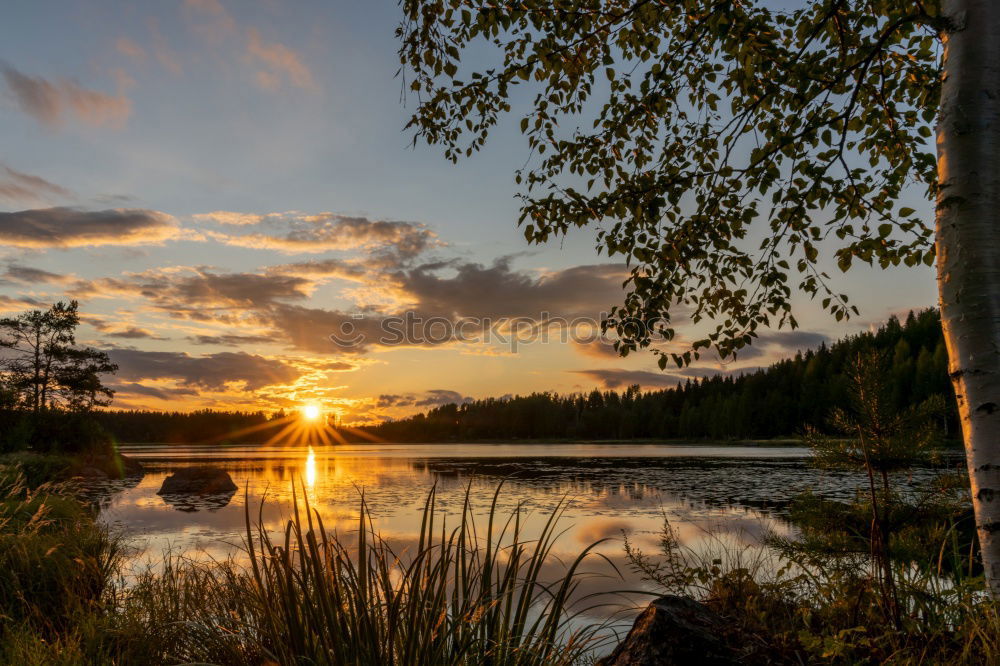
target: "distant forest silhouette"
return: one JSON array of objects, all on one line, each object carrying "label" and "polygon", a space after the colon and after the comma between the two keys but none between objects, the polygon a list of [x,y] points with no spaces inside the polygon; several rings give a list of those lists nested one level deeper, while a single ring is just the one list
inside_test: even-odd
[{"label": "distant forest silhouette", "polygon": [[[608,390],[579,394],[534,393],[524,396],[488,398],[463,404],[447,404],[410,417],[361,428],[369,434],[388,441],[415,442],[520,439],[762,439],[796,435],[808,424],[826,431],[825,421],[832,408],[848,404],[845,368],[860,351],[875,349],[886,357],[887,380],[895,407],[904,407],[940,394],[949,407],[941,426],[957,438],[957,411],[947,372],[947,357],[937,310],[911,312],[903,322],[894,317],[876,331],[853,335],[752,372],[690,379],[666,390],[641,391],[636,385],[621,391]],[[121,442],[193,443],[198,442],[257,443],[274,433],[266,426],[284,416],[257,412],[200,411],[187,413],[109,410],[95,414],[103,426]],[[344,429],[343,438],[358,442],[358,435]],[[253,433],[236,433],[257,426]]]}]

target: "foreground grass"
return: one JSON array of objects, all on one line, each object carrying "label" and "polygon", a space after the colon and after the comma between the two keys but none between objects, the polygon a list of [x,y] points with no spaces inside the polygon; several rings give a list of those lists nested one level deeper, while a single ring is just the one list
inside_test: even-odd
[{"label": "foreground grass", "polygon": [[247,562],[198,563],[178,558],[167,559],[161,572],[147,572],[127,586],[116,580],[121,572],[120,543],[84,515],[86,511],[54,486],[29,492],[21,485],[8,488],[0,564],[0,593],[5,601],[0,637],[0,663],[37,664],[150,664],[154,663],[269,664],[485,664],[524,666],[583,663],[597,643],[600,627],[572,629],[577,613],[570,602],[581,578],[579,567],[589,548],[550,581],[542,573],[551,562],[559,509],[530,542],[522,534],[519,511],[504,519],[496,513],[496,495],[485,525],[476,525],[468,498],[456,525],[444,525],[432,491],[424,508],[419,543],[411,552],[397,552],[374,529],[366,504],[361,499],[357,531],[343,536],[328,531],[308,505],[298,506],[279,539],[272,539],[262,522],[247,515]]}]

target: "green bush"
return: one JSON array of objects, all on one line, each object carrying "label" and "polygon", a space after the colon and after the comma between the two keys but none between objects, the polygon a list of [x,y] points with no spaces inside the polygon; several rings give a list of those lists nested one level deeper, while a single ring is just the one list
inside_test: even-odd
[{"label": "green bush", "polygon": [[0,486],[0,633],[4,638],[0,643],[6,646],[8,634],[37,635],[39,641],[57,641],[73,631],[80,617],[99,612],[120,560],[121,549],[118,541],[94,521],[91,511],[68,494],[68,488],[47,484],[31,491],[22,475]]},{"label": "green bush", "polygon": [[25,483],[22,491],[28,488],[36,488],[47,483],[64,481],[71,473],[75,463],[70,456],[55,454],[44,454],[27,451],[16,452],[0,456],[0,482],[9,488],[12,484],[16,484],[19,478]]},{"label": "green bush", "polygon": [[881,609],[877,570],[867,554],[804,549],[776,550],[766,547],[747,549],[743,544],[714,539],[697,551],[683,546],[674,527],[665,522],[659,556],[648,556],[627,540],[626,553],[632,569],[663,592],[697,598],[727,620],[728,632],[724,639],[739,651],[744,664],[901,664],[1000,664],[1000,613],[986,593],[982,577],[954,576],[936,568],[937,562],[894,562],[894,570],[902,612],[899,628]]}]

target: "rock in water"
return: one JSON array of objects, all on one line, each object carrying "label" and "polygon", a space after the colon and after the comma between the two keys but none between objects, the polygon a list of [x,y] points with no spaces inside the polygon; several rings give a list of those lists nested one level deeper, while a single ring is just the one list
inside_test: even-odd
[{"label": "rock in water", "polygon": [[203,495],[232,493],[236,491],[237,487],[228,473],[221,469],[214,467],[190,467],[179,469],[166,478],[157,494],[192,494]]},{"label": "rock in water", "polygon": [[736,654],[724,641],[725,620],[697,601],[679,596],[667,595],[654,600],[639,616],[626,637],[611,654],[598,662],[598,666],[668,666],[694,664],[701,666],[729,666],[739,663]]},{"label": "rock in water", "polygon": [[123,477],[142,476],[144,475],[144,469],[140,462],[136,460],[120,454],[118,457],[121,465],[121,474]]}]

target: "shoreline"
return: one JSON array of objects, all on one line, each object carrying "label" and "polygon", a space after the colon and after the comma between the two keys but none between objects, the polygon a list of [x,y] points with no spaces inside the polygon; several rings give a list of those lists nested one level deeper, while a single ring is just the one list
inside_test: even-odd
[{"label": "shoreline", "polygon": [[[521,445],[558,446],[604,445],[615,446],[664,446],[711,447],[727,446],[740,447],[806,447],[801,439],[788,438],[786,439],[760,440],[669,440],[654,439],[630,440],[606,439],[582,440],[572,439],[495,439],[435,441],[386,441],[382,442],[360,441],[352,441],[331,446],[375,445],[404,446]],[[120,442],[120,446],[126,447],[141,446],[197,446],[225,448],[229,447],[266,446],[266,442]]]},{"label": "shoreline", "polygon": [[[809,448],[802,438],[789,437],[763,440],[744,439],[734,440],[634,439],[630,440],[608,439],[583,440],[577,439],[494,439],[431,441],[386,441],[382,442],[360,441],[352,441],[328,446],[461,446],[476,445],[489,446],[514,445],[537,446],[649,446],[706,448],[719,447],[750,448]],[[261,447],[270,445],[266,442],[121,442],[119,446],[130,447],[155,446],[193,446],[209,448]],[[957,452],[962,451],[961,441],[948,441],[939,450],[943,452]]]}]

